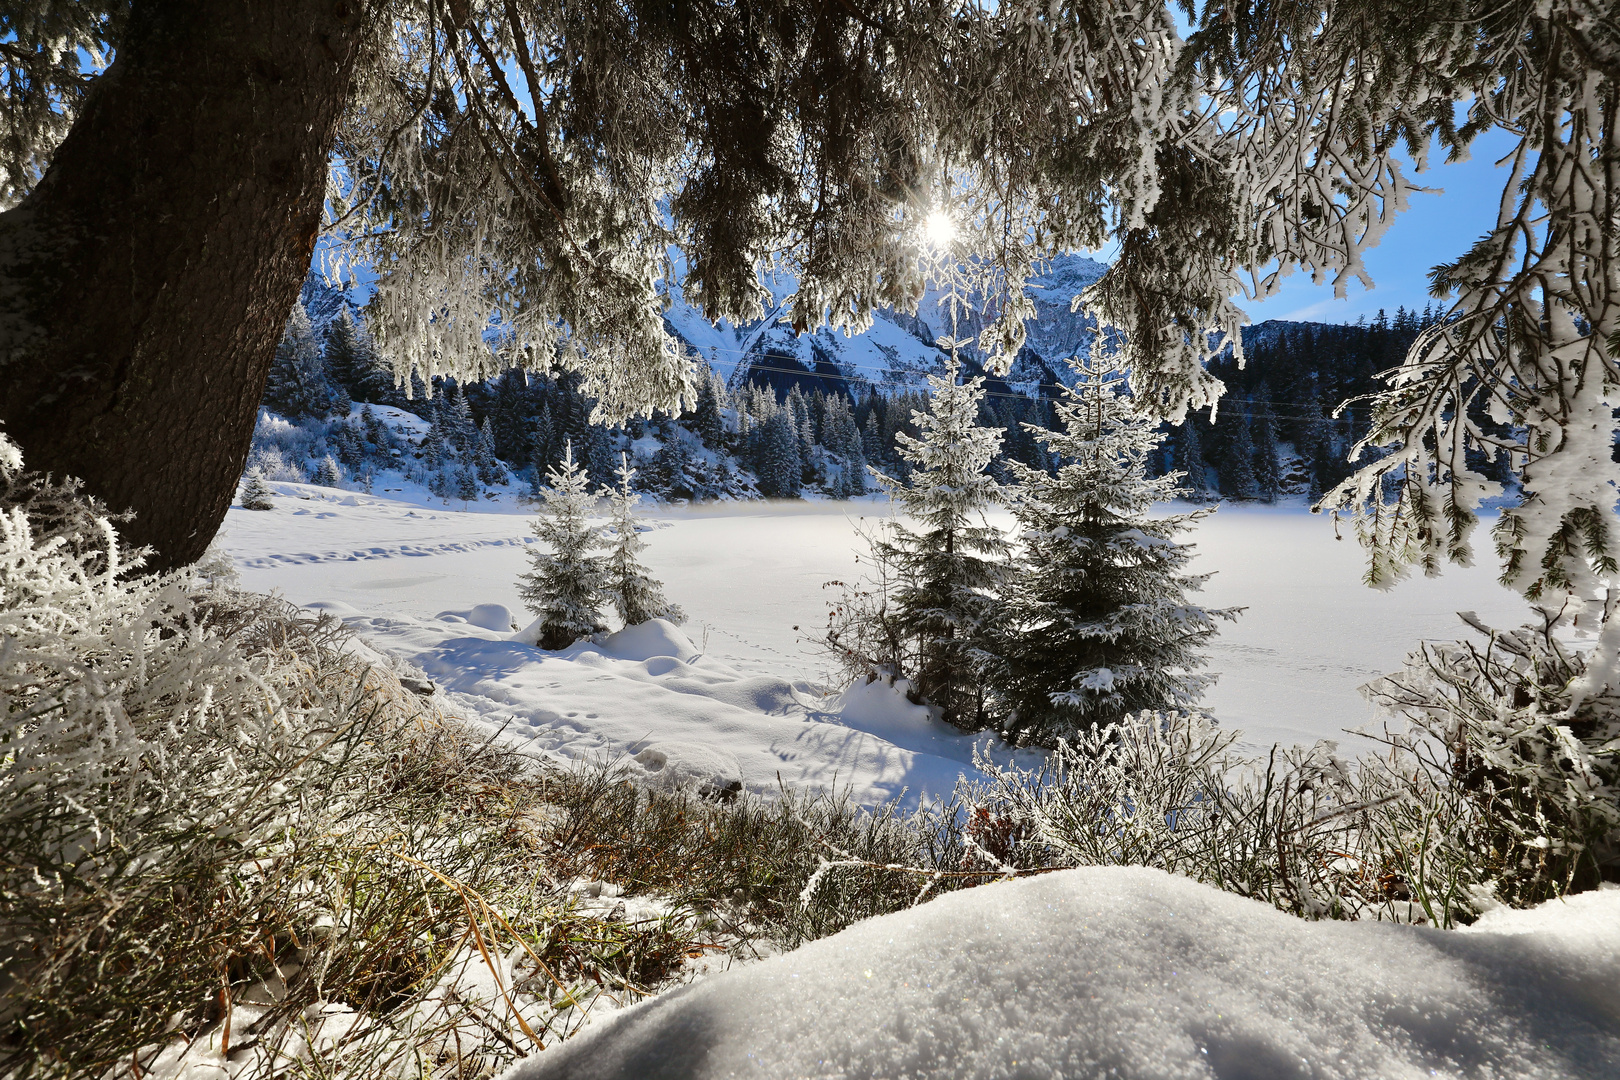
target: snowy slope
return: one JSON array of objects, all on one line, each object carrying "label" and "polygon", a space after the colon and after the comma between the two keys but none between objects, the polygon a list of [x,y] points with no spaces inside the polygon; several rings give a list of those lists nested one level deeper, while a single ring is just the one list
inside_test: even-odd
[{"label": "snowy slope", "polygon": [[1442,1077],[1594,1078],[1620,1076],[1620,888],[1588,893],[1537,911],[1484,920],[1474,933],[1372,923],[1307,923],[1248,899],[1145,868],[1088,868],[950,894],[916,909],[870,920],[781,956],[715,976],[637,1006],[513,1067],[506,1080],[763,1077],[960,1078],[1222,1078],[1348,1080]]}]

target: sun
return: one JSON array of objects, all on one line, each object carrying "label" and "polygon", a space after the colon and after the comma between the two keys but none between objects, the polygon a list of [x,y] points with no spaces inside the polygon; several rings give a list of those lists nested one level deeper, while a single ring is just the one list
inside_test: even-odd
[{"label": "sun", "polygon": [[930,213],[924,223],[924,233],[929,244],[933,247],[942,249],[950,245],[957,235],[957,228],[950,215],[941,208]]}]

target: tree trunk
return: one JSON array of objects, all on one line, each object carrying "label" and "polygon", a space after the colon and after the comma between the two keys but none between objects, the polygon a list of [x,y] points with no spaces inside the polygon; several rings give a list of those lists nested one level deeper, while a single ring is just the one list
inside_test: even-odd
[{"label": "tree trunk", "polygon": [[95,82],[82,112],[34,193],[0,218],[0,420],[31,468],[79,477],[114,510],[136,514],[122,530],[128,542],[154,547],[153,567],[181,566],[200,557],[224,518],[248,452],[257,406],[276,345],[309,265],[321,215],[329,153],[349,92],[365,19],[359,0],[137,0],[114,64]]}]

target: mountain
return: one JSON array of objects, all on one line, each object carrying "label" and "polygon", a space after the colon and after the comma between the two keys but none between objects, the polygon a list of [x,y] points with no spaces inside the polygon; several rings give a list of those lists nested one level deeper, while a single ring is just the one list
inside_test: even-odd
[{"label": "mountain", "polygon": [[[938,291],[925,293],[916,313],[882,309],[865,332],[852,336],[827,328],[798,335],[783,320],[795,283],[785,275],[766,281],[771,294],[766,318],[744,325],[712,324],[676,290],[665,318],[669,330],[735,388],[751,381],[785,392],[797,384],[803,391],[842,392],[858,397],[868,388],[882,394],[925,389],[924,375],[939,372],[946,356],[934,343],[952,327]],[[1102,276],[1106,266],[1084,256],[1070,255],[1055,260],[1026,286],[1038,314],[1029,324],[1027,344],[1004,379],[990,381],[991,392],[1034,394],[1041,383],[1056,383],[1067,370],[1060,359],[1088,346],[1095,321],[1069,309],[1074,296]],[[974,337],[983,326],[983,317],[970,317],[958,322],[956,337]],[[980,368],[978,351],[970,348],[960,352],[971,368]]]}]

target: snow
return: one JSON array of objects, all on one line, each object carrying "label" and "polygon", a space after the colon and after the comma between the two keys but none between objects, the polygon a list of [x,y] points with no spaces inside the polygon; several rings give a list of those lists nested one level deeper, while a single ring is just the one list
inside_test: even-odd
[{"label": "snow", "polygon": [[1592,1077],[1620,1075],[1620,889],[1612,888],[1491,920],[1468,933],[1380,923],[1310,923],[1186,879],[1143,868],[1086,868],[953,893],[911,910],[867,921],[787,954],[712,976],[599,1021],[579,1036],[514,1065],[505,1080],[684,1077],[1042,1078],[1079,1077],[1222,1078]]},{"label": "snow", "polygon": [[[823,697],[829,664],[814,644],[824,623],[829,580],[852,580],[862,572],[855,529],[888,513],[881,495],[850,502],[740,502],[690,507],[651,507],[646,563],[691,617],[680,631],[694,655],[667,641],[642,644],[634,635],[551,655],[525,646],[507,628],[530,621],[518,599],[517,576],[527,569],[528,511],[506,499],[475,512],[297,484],[277,483],[276,509],[266,512],[229,511],[222,541],[251,589],[279,590],[296,604],[328,604],[380,647],[420,666],[452,693],[457,709],[533,740],[536,749],[570,758],[633,757],[651,744],[725,745],[750,788],[774,791],[778,769],[789,783],[838,783],[862,801],[945,790],[971,758],[972,740],[931,719],[888,686]],[[1197,601],[1208,606],[1247,605],[1247,612],[1212,641],[1210,667],[1222,677],[1205,699],[1223,725],[1242,730],[1249,749],[1332,738],[1358,746],[1344,731],[1377,721],[1356,687],[1388,671],[1422,638],[1453,639],[1463,632],[1454,612],[1475,609],[1486,622],[1506,627],[1523,621],[1523,605],[1482,567],[1404,583],[1387,594],[1361,586],[1362,553],[1352,538],[1334,540],[1331,523],[1294,506],[1226,506],[1189,534],[1199,553],[1191,569],[1216,572]]]}]

